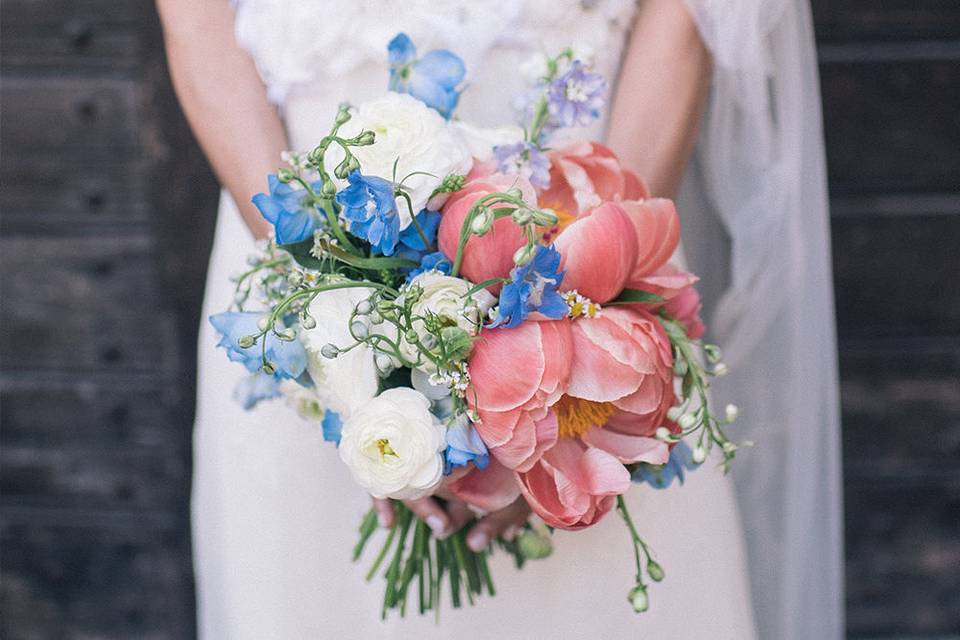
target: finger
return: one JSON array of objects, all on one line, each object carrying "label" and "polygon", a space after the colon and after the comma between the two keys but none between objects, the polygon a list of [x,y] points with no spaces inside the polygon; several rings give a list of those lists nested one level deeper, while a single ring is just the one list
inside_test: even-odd
[{"label": "finger", "polygon": [[394,511],[391,501],[387,499],[383,499],[373,498],[372,500],[374,509],[377,515],[380,526],[386,528],[393,526],[394,522]]},{"label": "finger", "polygon": [[458,531],[468,522],[476,516],[470,508],[468,504],[461,500],[454,498],[447,502],[446,508],[448,516],[450,519],[450,533]]},{"label": "finger", "polygon": [[426,497],[414,500],[405,500],[404,503],[416,516],[425,521],[435,535],[441,538],[445,537],[451,533],[450,519],[444,509],[437,501],[430,497]]},{"label": "finger", "polygon": [[484,549],[490,541],[503,532],[509,527],[514,526],[519,527],[526,521],[531,511],[525,500],[519,498],[514,503],[503,509],[485,516],[472,528],[467,536],[467,544],[471,550],[478,552]]}]

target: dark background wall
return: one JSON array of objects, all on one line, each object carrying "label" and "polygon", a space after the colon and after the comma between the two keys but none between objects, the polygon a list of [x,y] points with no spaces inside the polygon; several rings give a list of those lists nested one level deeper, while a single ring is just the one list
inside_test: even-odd
[{"label": "dark background wall", "polygon": [[[0,351],[0,511],[2,638],[189,638],[194,634],[188,515],[195,327],[218,191],[178,111],[166,75],[157,20],[148,0],[3,0],[0,30],[0,185]],[[851,637],[960,634],[960,249],[960,5],[954,0],[815,0],[831,187],[844,420],[847,556],[848,626]]]}]

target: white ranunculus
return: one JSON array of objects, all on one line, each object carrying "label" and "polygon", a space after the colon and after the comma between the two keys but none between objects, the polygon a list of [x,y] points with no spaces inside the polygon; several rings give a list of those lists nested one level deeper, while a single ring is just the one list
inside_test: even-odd
[{"label": "white ranunculus", "polygon": [[517,126],[505,126],[494,128],[481,128],[458,120],[454,124],[472,156],[484,163],[492,157],[494,146],[515,144],[524,140],[524,130]]},{"label": "white ranunculus", "polygon": [[[430,195],[445,176],[453,174],[460,175],[468,173],[472,165],[472,157],[467,146],[450,123],[422,102],[406,94],[388,92],[383,96],[360,105],[353,113],[353,117],[341,129],[342,136],[351,137],[363,130],[375,132],[375,144],[363,147],[352,147],[352,151],[361,164],[361,173],[391,180],[396,161],[396,179],[403,182],[411,198],[414,214],[419,213],[426,205]],[[402,229],[410,224],[411,218],[406,202],[400,197],[397,202]],[[424,172],[413,176],[403,180],[411,172]]]},{"label": "white ranunculus", "polygon": [[430,411],[430,401],[417,391],[408,387],[396,387],[388,390],[360,407],[343,424],[338,452],[357,482],[376,498],[414,499],[429,495],[438,485],[443,477],[445,441],[445,427]]},{"label": "white ranunculus", "polygon": [[[495,304],[496,300],[485,288],[467,297],[467,293],[474,285],[468,281],[459,278],[448,276],[436,271],[427,271],[415,277],[407,288],[419,287],[422,292],[418,300],[411,307],[411,315],[425,317],[430,313],[459,327],[471,335],[477,335],[490,308]],[[417,347],[403,340],[400,346],[401,352],[409,361],[416,361],[418,351]],[[414,320],[413,328],[422,341],[429,334],[423,320]],[[429,372],[437,368],[428,360],[422,367]]]},{"label": "white ranunculus", "polygon": [[[325,344],[332,344],[342,348],[352,345],[355,341],[349,330],[350,317],[357,303],[369,297],[374,291],[368,288],[356,287],[320,292],[310,305],[310,313],[317,321],[316,328],[301,331],[300,336],[308,355],[307,369],[315,385],[314,393],[321,405],[338,413],[345,420],[356,407],[363,405],[376,395],[378,388],[378,376],[374,361],[373,351],[366,345],[361,345],[332,359],[325,358],[321,352]],[[358,320],[365,322],[365,316],[358,316]]]}]

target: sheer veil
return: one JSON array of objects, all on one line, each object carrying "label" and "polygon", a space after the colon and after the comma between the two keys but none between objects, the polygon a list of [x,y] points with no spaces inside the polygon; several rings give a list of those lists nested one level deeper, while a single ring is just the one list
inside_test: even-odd
[{"label": "sheer veil", "polygon": [[716,381],[713,394],[718,403],[735,402],[743,411],[730,437],[756,441],[755,449],[742,451],[733,470],[745,527],[759,634],[763,638],[841,638],[843,633],[842,586],[842,525],[838,387],[825,168],[816,55],[809,7],[806,0],[686,0],[714,61],[711,95],[694,158],[679,197],[684,218],[684,238],[693,271],[702,275],[705,306],[715,339],[724,349],[731,374]]}]

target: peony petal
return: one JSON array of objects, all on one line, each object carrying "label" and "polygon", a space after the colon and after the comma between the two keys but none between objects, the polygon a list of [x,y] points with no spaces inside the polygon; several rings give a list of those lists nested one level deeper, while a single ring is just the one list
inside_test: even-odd
[{"label": "peony petal", "polygon": [[477,410],[497,412],[509,411],[520,407],[534,396],[543,378],[546,365],[541,326],[539,322],[525,322],[512,329],[490,329],[482,331],[479,339],[475,344],[469,360],[469,369],[472,383],[466,397]]},{"label": "peony petal", "polygon": [[474,468],[466,474],[448,485],[451,492],[460,499],[474,507],[490,512],[504,508],[514,502],[520,496],[520,484],[516,474],[499,463],[495,460],[491,460],[486,468],[482,470]]},{"label": "peony petal", "polygon": [[669,457],[669,448],[667,444],[655,438],[635,436],[617,432],[605,426],[604,428],[593,428],[587,431],[582,437],[583,441],[589,445],[605,451],[613,455],[622,463],[627,464],[641,462],[652,464],[665,464]]},{"label": "peony petal", "polygon": [[625,201],[621,203],[634,225],[638,241],[638,249],[637,258],[630,281],[635,281],[653,272],[666,263],[677,247],[680,237],[680,222],[673,202],[667,199],[656,198],[640,201]]},{"label": "peony petal", "polygon": [[576,438],[563,438],[549,451],[544,456],[545,461],[573,483],[578,490],[593,496],[620,495],[630,487],[630,473],[616,457],[601,449],[587,446]]},{"label": "peony petal", "polygon": [[587,216],[579,218],[560,233],[556,240],[556,247],[563,257],[561,267],[565,272],[561,290],[576,290],[583,295],[598,303],[605,303],[619,295],[634,270],[638,248],[637,241],[630,218],[617,203],[605,203],[596,208]]}]

